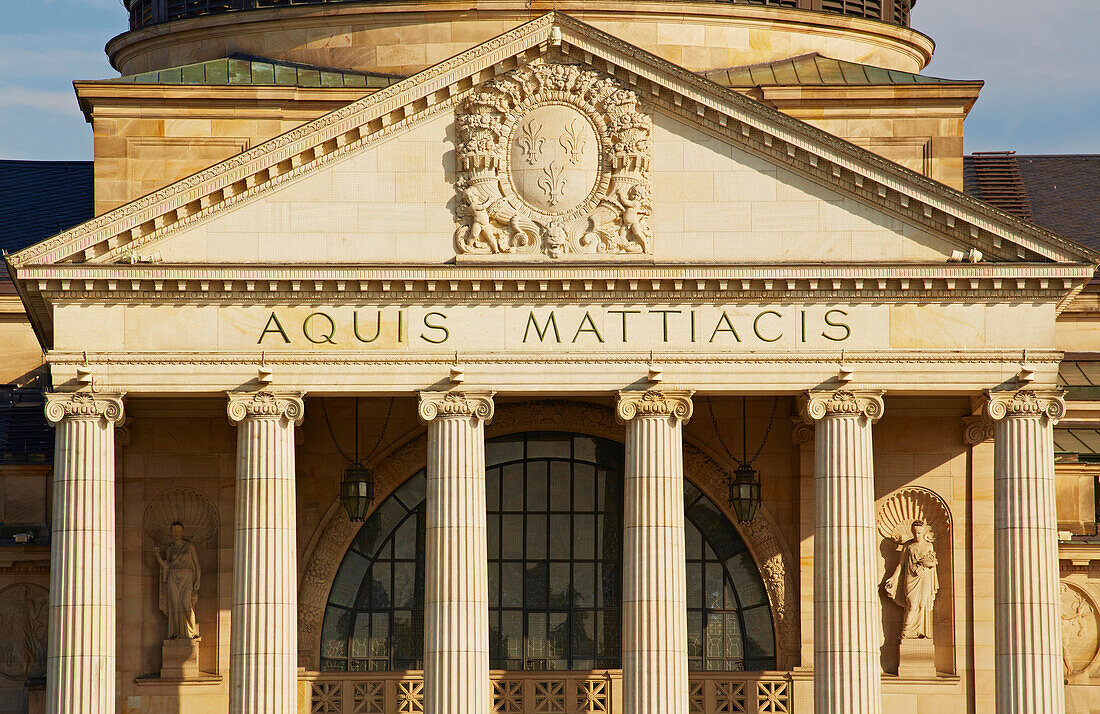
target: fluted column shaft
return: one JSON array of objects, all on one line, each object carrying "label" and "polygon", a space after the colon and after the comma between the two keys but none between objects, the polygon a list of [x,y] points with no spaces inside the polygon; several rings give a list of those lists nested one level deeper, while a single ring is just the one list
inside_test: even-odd
[{"label": "fluted column shaft", "polygon": [[46,394],[46,417],[55,427],[55,458],[48,629],[47,680],[47,713],[113,714],[116,708],[116,577],[114,425],[123,418],[122,394]]},{"label": "fluted column shaft", "polygon": [[622,674],[624,714],[687,714],[689,707],[687,633],[686,560],[684,528],[682,425],[692,416],[691,392],[676,390],[619,393],[617,415],[626,425],[626,460],[624,476]]},{"label": "fluted column shaft", "polygon": [[994,560],[996,711],[1005,714],[1024,712],[1064,712],[1064,693],[1059,592],[1059,573],[1053,451],[1053,426],[1066,410],[1061,392],[990,392],[986,413],[994,419]]},{"label": "fluted column shaft", "polygon": [[419,416],[428,426],[427,485],[425,547],[425,632],[424,711],[428,714],[488,714],[491,709],[491,684],[489,678],[488,606],[484,426],[493,416],[492,394],[471,392],[420,392]]},{"label": "fluted column shaft", "polygon": [[228,411],[230,421],[238,426],[234,530],[234,555],[230,654],[230,714],[292,714],[297,712],[297,595],[294,427],[301,422],[304,410],[301,393],[230,393]]},{"label": "fluted column shaft", "polygon": [[881,392],[809,392],[804,401],[805,415],[815,422],[815,458],[814,481],[815,505],[814,572],[814,697],[816,714],[876,714],[882,710],[878,637],[879,604],[876,595],[876,548],[872,440],[872,424],[884,413]]}]

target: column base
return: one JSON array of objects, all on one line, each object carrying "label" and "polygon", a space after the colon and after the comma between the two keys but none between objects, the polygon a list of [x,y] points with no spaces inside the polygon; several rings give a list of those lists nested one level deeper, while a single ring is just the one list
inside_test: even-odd
[{"label": "column base", "polygon": [[900,640],[898,676],[905,679],[934,679],[938,676],[935,664],[935,654],[934,641],[929,638],[904,638]]},{"label": "column base", "polygon": [[162,647],[162,665],[160,675],[162,679],[198,679],[201,675],[199,668],[199,644],[202,638],[188,639],[176,639],[164,640]]}]

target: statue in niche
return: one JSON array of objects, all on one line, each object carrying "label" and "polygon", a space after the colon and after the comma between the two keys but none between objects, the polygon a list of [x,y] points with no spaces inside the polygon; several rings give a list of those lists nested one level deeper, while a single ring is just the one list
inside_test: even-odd
[{"label": "statue in niche", "polygon": [[933,543],[934,538],[932,528],[921,520],[914,520],[911,527],[913,537],[905,542],[898,541],[901,547],[901,557],[896,569],[884,584],[885,593],[904,610],[901,639],[933,638],[934,602],[939,589],[937,570],[938,562]]},{"label": "statue in niche", "polygon": [[197,602],[201,579],[201,569],[197,552],[193,543],[183,537],[185,528],[180,521],[174,521],[170,527],[172,542],[162,551],[160,546],[154,547],[153,552],[161,568],[158,607],[168,618],[168,633],[166,639],[173,640],[184,638],[194,640],[199,639],[199,632],[194,607]]}]

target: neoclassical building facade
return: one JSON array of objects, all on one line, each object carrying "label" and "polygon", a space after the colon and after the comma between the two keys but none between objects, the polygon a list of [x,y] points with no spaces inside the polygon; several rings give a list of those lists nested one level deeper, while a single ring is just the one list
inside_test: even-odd
[{"label": "neoclassical building facade", "polygon": [[981,84],[923,77],[932,42],[908,28],[909,3],[859,4],[861,17],[830,11],[830,2],[753,5],[587,3],[546,14],[501,1],[472,13],[456,6],[354,3],[196,11],[130,1],[133,30],[107,46],[123,78],[76,85],[96,135],[96,218],[5,257],[22,308],[49,365],[43,410],[55,433],[48,582],[19,596],[49,611],[44,687],[22,701],[47,712],[524,713],[719,714],[725,712],[1086,712],[1097,706],[1097,613],[1092,544],[1058,540],[1071,506],[1055,463],[1057,424],[1091,424],[1089,408],[1065,399],[1066,352],[1087,352],[1096,252],[962,193],[962,122]]}]

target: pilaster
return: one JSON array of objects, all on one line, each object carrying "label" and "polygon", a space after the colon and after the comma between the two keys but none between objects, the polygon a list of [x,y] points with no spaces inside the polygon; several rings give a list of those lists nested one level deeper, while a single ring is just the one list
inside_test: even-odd
[{"label": "pilaster", "polygon": [[686,559],[684,527],[682,425],[692,417],[691,390],[652,390],[643,392],[618,392],[617,418],[626,423],[626,462],[624,476],[623,571],[623,627],[622,638],[623,702],[625,714],[687,714],[689,689],[687,646]]},{"label": "pilaster", "polygon": [[427,486],[425,548],[425,687],[424,710],[427,714],[465,714],[491,711],[491,684],[489,678],[488,599],[484,434],[484,424],[492,419],[494,408],[491,392],[432,392],[420,391],[419,418],[428,425]]},{"label": "pilaster", "polygon": [[48,713],[112,714],[116,709],[116,570],[114,426],[123,419],[122,393],[49,393],[45,395],[45,417],[55,428],[54,491],[50,578],[46,700]]},{"label": "pilaster", "polygon": [[1053,444],[1053,426],[1065,413],[1064,395],[1058,391],[1021,390],[1013,392],[988,392],[985,413],[994,421],[994,518],[996,651],[996,712],[1063,712],[1064,700]]},{"label": "pilaster", "polygon": [[234,554],[230,657],[230,714],[294,714],[297,710],[297,592],[294,428],[301,423],[305,412],[301,392],[256,392],[228,393],[228,418],[238,427],[234,532]]},{"label": "pilaster", "polygon": [[876,548],[872,438],[872,424],[883,416],[884,404],[881,391],[838,391],[808,392],[803,399],[803,414],[815,424],[814,494],[815,498],[814,577],[814,711],[818,714],[876,714],[881,711],[881,681],[877,625],[879,606],[876,590]]}]

